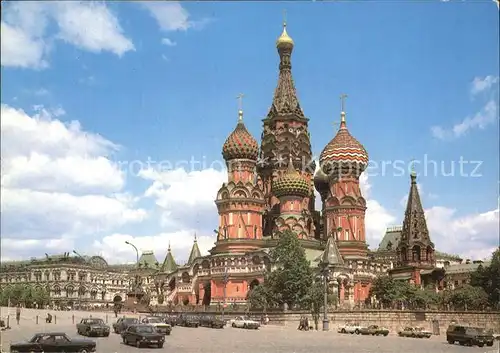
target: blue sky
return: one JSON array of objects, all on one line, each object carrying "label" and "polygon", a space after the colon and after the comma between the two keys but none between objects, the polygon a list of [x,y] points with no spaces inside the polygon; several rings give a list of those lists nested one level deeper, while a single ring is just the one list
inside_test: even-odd
[{"label": "blue sky", "polygon": [[[335,133],[334,122],[339,121],[339,94],[347,93],[347,120],[350,131],[366,148],[373,163],[433,159],[449,170],[455,162],[455,176],[420,175],[422,200],[428,212],[432,238],[446,251],[482,257],[498,242],[498,64],[499,60],[498,7],[491,1],[440,2],[341,2],[337,3],[277,2],[151,4],[124,3],[88,4],[40,3],[38,7],[19,4],[7,6],[2,27],[2,108],[23,109],[28,116],[63,122],[79,121],[81,134],[99,135],[109,143],[97,152],[83,155],[97,163],[102,155],[113,162],[190,160],[221,161],[221,146],[235,125],[237,117],[237,93],[244,93],[245,124],[258,140],[277,80],[278,60],[275,42],[280,33],[284,7],[287,12],[288,31],[296,43],[292,59],[295,83],[303,110],[310,119],[313,152],[318,155]],[[54,176],[55,169],[35,173],[29,157],[23,171],[15,170],[8,184],[2,176],[2,189],[26,190],[78,197],[89,195],[116,199],[116,194],[126,197],[127,211],[145,211],[139,220],[103,223],[96,232],[68,225],[55,228],[38,213],[2,199],[3,221],[7,224],[1,236],[12,245],[1,255],[12,258],[42,253],[36,233],[47,233],[54,245],[49,250],[73,247],[122,260],[133,259],[130,249],[109,245],[129,237],[162,257],[167,239],[178,247],[179,257],[186,257],[195,229],[209,248],[217,219],[213,202],[222,174],[210,174],[214,180],[187,169],[182,177],[152,175],[109,175],[115,185],[97,170],[76,166],[69,181]],[[386,225],[402,223],[404,199],[409,187],[408,173],[397,177],[389,166],[385,175],[373,169],[365,181],[371,202],[372,244],[381,236]],[[185,187],[205,193],[188,201],[167,194]],[[18,41],[29,39],[42,46],[39,53],[15,50]],[[471,162],[463,168],[469,175],[480,160],[479,177],[458,176],[459,158]],[[20,175],[38,185],[51,182],[51,188],[30,187],[14,179]],[[11,136],[12,145],[2,142],[2,155],[20,141]],[[57,153],[42,149],[51,162],[57,162]],[[196,186],[181,186],[188,178],[200,180]],[[77,153],[69,144],[63,154],[69,158]],[[79,223],[79,208],[67,216]],[[21,217],[33,219],[28,233]],[[32,157],[40,144],[23,152]],[[14,246],[14,240],[23,238],[24,244]],[[38,13],[37,21],[25,20]],[[12,30],[5,35],[4,24]],[[54,210],[50,217],[59,218]],[[96,12],[99,16],[84,16]]]}]

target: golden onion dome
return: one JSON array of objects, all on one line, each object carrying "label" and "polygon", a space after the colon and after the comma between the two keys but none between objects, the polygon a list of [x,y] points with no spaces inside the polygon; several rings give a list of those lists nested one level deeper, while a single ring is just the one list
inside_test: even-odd
[{"label": "golden onion dome", "polygon": [[289,36],[286,30],[286,21],[283,25],[283,31],[276,43],[276,45],[278,49],[293,49],[294,43],[293,39]]},{"label": "golden onion dome", "polygon": [[287,171],[279,178],[274,181],[272,187],[274,193],[278,198],[282,196],[298,196],[305,197],[309,195],[309,189],[310,189],[308,181],[299,173],[295,169],[293,165],[292,159],[290,158]]}]

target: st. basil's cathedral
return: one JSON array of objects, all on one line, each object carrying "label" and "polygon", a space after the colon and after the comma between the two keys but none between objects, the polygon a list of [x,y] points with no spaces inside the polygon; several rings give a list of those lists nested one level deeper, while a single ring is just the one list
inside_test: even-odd
[{"label": "st. basil's cathedral", "polygon": [[[360,188],[359,177],[368,165],[369,156],[363,145],[350,134],[342,102],[340,126],[337,133],[321,152],[318,169],[313,159],[308,121],[300,105],[292,76],[292,53],[295,45],[284,24],[282,33],[276,43],[279,59],[279,76],[271,107],[264,121],[260,145],[245,127],[243,109],[239,108],[237,125],[223,145],[222,154],[227,165],[228,181],[221,186],[215,200],[219,216],[216,241],[208,256],[202,256],[195,239],[188,263],[183,266],[177,265],[170,249],[156,276],[156,283],[161,283],[165,294],[164,303],[206,305],[245,303],[249,291],[263,281],[265,271],[272,270],[268,251],[277,244],[277,237],[280,232],[290,230],[296,233],[311,265],[319,271],[326,266],[329,270],[329,283],[341,306],[352,306],[365,301],[369,295],[370,285],[377,276],[386,274],[421,285],[435,284],[437,289],[442,286],[443,270],[436,266],[436,253],[428,231],[414,173],[411,175],[409,196],[402,228],[389,230],[377,251],[370,251],[366,242],[365,214],[367,207]],[[315,188],[321,197],[322,210],[315,210]]]}]

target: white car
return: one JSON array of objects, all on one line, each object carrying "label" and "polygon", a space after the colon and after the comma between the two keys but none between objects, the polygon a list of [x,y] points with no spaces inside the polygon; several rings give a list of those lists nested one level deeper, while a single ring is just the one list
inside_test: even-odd
[{"label": "white car", "polygon": [[233,328],[258,329],[260,327],[260,323],[256,321],[247,319],[241,316],[240,316],[235,319],[231,320],[230,319],[230,323]]},{"label": "white car", "polygon": [[359,334],[362,327],[360,324],[356,323],[352,324],[353,323],[347,323],[343,325],[341,325],[338,329],[338,333],[342,333]]},{"label": "white car", "polygon": [[140,321],[144,324],[148,324],[154,327],[155,327],[156,331],[159,333],[166,335],[170,335],[172,329],[171,325],[168,324],[163,321],[162,318],[158,317],[150,316],[152,317],[146,317]]}]

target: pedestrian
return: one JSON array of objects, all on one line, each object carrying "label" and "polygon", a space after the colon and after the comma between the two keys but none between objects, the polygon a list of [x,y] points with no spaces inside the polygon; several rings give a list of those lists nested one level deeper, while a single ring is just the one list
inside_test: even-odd
[{"label": "pedestrian", "polygon": [[16,317],[17,325],[21,324],[20,323],[21,309],[20,305],[19,303],[16,309]]}]

